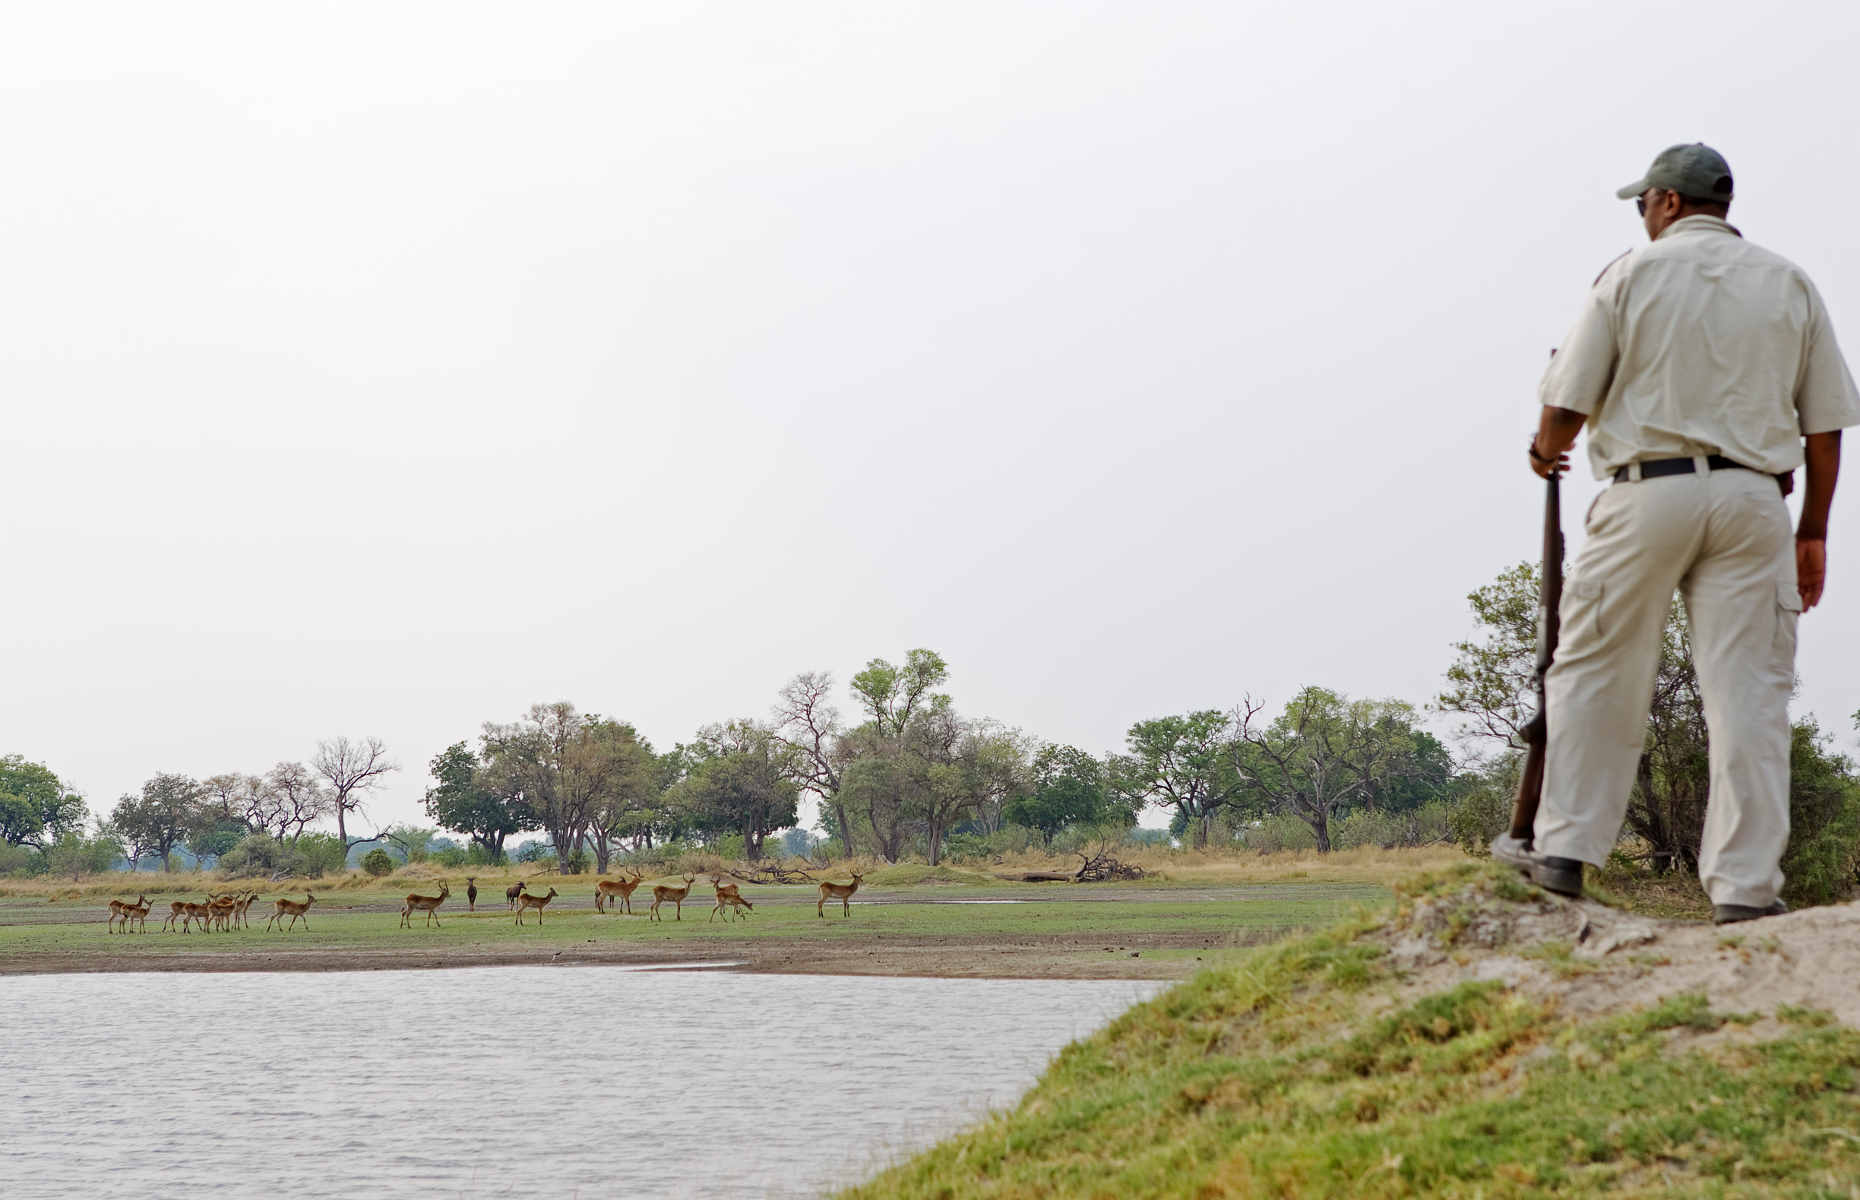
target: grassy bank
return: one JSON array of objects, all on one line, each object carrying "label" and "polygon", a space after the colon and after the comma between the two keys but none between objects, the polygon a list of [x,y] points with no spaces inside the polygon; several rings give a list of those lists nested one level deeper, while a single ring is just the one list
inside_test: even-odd
[{"label": "grassy bank", "polygon": [[1603,951],[1569,913],[1495,868],[1470,866],[1405,887],[1393,904],[1208,970],[1064,1051],[1019,1106],[846,1194],[853,1197],[1416,1196],[1639,1194],[1847,1196],[1860,1168],[1860,1035],[1811,1007],[1783,1004],[1766,1011],[1718,1011],[1703,991],[1673,991],[1659,982],[1697,958],[1725,959],[1729,972],[1779,970],[1786,958],[1812,976],[1814,954],[1754,928],[1745,935],[1685,927],[1664,938],[1626,927],[1616,942],[1650,948]]}]

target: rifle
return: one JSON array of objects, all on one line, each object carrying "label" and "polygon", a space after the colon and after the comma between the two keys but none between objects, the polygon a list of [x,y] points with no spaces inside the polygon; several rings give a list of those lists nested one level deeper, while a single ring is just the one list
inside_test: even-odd
[{"label": "rifle", "polygon": [[1537,712],[1521,732],[1528,750],[1514,804],[1509,836],[1528,849],[1534,836],[1534,824],[1541,798],[1547,745],[1547,716],[1546,675],[1554,660],[1560,632],[1559,606],[1563,587],[1564,546],[1560,518],[1559,477],[1554,470],[1546,481],[1539,622],[1535,674]]}]

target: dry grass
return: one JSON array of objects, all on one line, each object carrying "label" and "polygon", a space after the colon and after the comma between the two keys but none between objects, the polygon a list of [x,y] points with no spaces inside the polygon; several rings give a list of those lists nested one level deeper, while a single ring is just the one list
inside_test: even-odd
[{"label": "dry grass", "polygon": [[[1180,850],[1124,847],[1112,851],[1121,861],[1141,866],[1147,875],[1159,881],[1206,884],[1246,884],[1288,882],[1365,882],[1388,886],[1417,873],[1437,870],[1469,859],[1457,846],[1442,845],[1404,849],[1355,848],[1323,854],[1311,849],[1262,854],[1254,852]],[[1074,872],[1079,866],[1079,856],[1030,852],[1003,858],[989,869],[1003,873],[1038,871]]]}]

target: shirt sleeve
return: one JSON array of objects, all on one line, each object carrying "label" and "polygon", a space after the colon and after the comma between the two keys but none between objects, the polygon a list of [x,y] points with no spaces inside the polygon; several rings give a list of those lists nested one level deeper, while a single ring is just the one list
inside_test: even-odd
[{"label": "shirt sleeve", "polygon": [[1811,309],[1802,368],[1794,402],[1803,435],[1830,432],[1860,424],[1860,393],[1841,353],[1824,304],[1811,283],[1809,293]]},{"label": "shirt sleeve", "polygon": [[1542,404],[1594,416],[1612,383],[1619,358],[1614,317],[1621,263],[1606,270],[1587,296],[1575,324],[1552,359],[1540,383],[1539,398]]}]

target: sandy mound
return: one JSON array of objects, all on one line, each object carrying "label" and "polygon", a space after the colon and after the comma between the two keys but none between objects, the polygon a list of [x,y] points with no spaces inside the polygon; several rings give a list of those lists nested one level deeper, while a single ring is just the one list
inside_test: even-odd
[{"label": "sandy mound", "polygon": [[1495,876],[1463,890],[1412,900],[1383,934],[1393,963],[1408,977],[1407,991],[1432,993],[1468,981],[1495,980],[1530,993],[1555,998],[1566,1015],[1587,1016],[1649,1006],[1678,993],[1704,993],[1715,1012],[1772,1015],[1782,1005],[1824,1010],[1849,1027],[1860,1024],[1860,903],[1825,907],[1729,926],[1638,917],[1588,900],[1573,901],[1531,889],[1526,897],[1512,881]]}]

